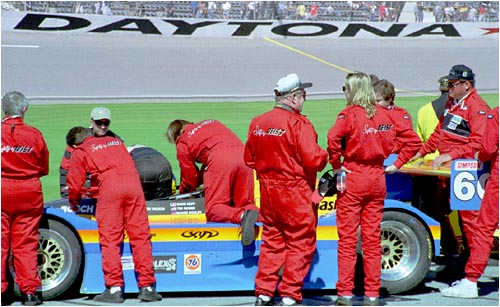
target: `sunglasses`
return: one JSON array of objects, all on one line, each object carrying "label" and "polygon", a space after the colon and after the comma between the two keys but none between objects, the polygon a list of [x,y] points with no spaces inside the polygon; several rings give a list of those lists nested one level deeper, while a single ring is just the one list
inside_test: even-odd
[{"label": "sunglasses", "polygon": [[461,81],[459,82],[453,83],[449,82],[448,85],[449,88],[453,88],[461,84],[467,82],[465,81]]},{"label": "sunglasses", "polygon": [[347,89],[347,87],[346,86],[342,86],[342,90],[344,93]]},{"label": "sunglasses", "polygon": [[98,126],[108,126],[110,125],[110,121],[108,120],[94,120],[94,123]]}]

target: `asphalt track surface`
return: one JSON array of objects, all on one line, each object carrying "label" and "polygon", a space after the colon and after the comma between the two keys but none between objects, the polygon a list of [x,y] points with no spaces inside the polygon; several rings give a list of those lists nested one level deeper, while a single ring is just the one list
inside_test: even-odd
[{"label": "asphalt track surface", "polygon": [[392,82],[403,95],[437,94],[438,89],[437,78],[447,74],[453,64],[467,64],[476,74],[478,93],[499,92],[499,50],[498,39],[338,39],[283,38],[277,39],[255,38],[162,37],[139,34],[127,35],[114,35],[95,33],[2,32],[2,90],[2,95],[9,90],[16,89],[26,94],[35,103],[54,103],[61,102],[98,103],[147,101],[162,102],[264,100],[272,100],[272,90],[276,81],[287,73],[295,72],[305,81],[311,81],[315,85],[307,92],[310,98],[325,98],[340,97],[342,84],[347,71],[356,70],[375,74]]},{"label": "asphalt track surface", "polygon": [[[1,75],[2,94],[14,89],[23,92],[35,103],[110,103],[148,101],[161,102],[271,100],[274,83],[285,74],[295,71],[304,80],[315,83],[307,95],[312,98],[340,97],[343,80],[347,71],[358,70],[375,74],[394,83],[402,95],[435,95],[438,89],[437,79],[448,72],[453,64],[466,64],[475,71],[478,93],[499,92],[499,51],[498,40],[412,39],[348,39],[340,40],[320,39],[208,38],[162,37],[141,35],[115,36],[100,34],[22,33],[2,32]],[[387,306],[498,306],[498,261],[492,260],[480,282],[480,298],[471,300],[442,298],[438,290],[448,285],[443,281],[432,279],[410,293],[402,295],[392,295],[382,300]],[[165,299],[158,303],[139,303],[135,295],[129,296],[123,305],[186,306],[248,306],[254,303],[253,293],[202,293],[176,294],[162,293]],[[99,305],[86,295],[69,299],[44,302],[48,306]],[[303,303],[310,305],[333,305],[337,296],[331,294],[307,294]],[[354,301],[359,306],[362,301]]]}]

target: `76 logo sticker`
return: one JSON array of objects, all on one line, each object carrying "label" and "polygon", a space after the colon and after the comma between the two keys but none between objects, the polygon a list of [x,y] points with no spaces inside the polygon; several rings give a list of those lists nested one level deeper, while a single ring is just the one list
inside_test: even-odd
[{"label": "76 logo sticker", "polygon": [[201,274],[201,254],[184,254],[184,274]]}]

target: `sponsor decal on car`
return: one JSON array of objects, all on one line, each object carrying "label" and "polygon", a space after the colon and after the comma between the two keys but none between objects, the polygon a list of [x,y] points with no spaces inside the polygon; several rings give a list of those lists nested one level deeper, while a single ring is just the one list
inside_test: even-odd
[{"label": "sponsor decal on car", "polygon": [[202,270],[201,269],[201,263],[202,259],[201,254],[184,254],[184,274],[201,274]]},{"label": "sponsor decal on car", "polygon": [[154,272],[157,273],[176,273],[177,271],[177,257],[174,255],[170,256],[154,256],[153,258]]}]

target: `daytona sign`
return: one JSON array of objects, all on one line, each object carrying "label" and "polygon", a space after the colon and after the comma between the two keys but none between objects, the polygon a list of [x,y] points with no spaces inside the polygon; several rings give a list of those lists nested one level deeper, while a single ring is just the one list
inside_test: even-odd
[{"label": "daytona sign", "polygon": [[169,36],[243,37],[294,37],[361,38],[441,38],[446,37],[453,38],[494,37],[498,40],[498,23],[359,23],[353,23],[341,22],[333,24],[328,22],[260,21],[233,20],[229,21],[192,19],[131,18],[133,17],[95,16],[68,15],[10,12],[2,12],[2,31],[30,31],[128,34],[143,34]]}]

